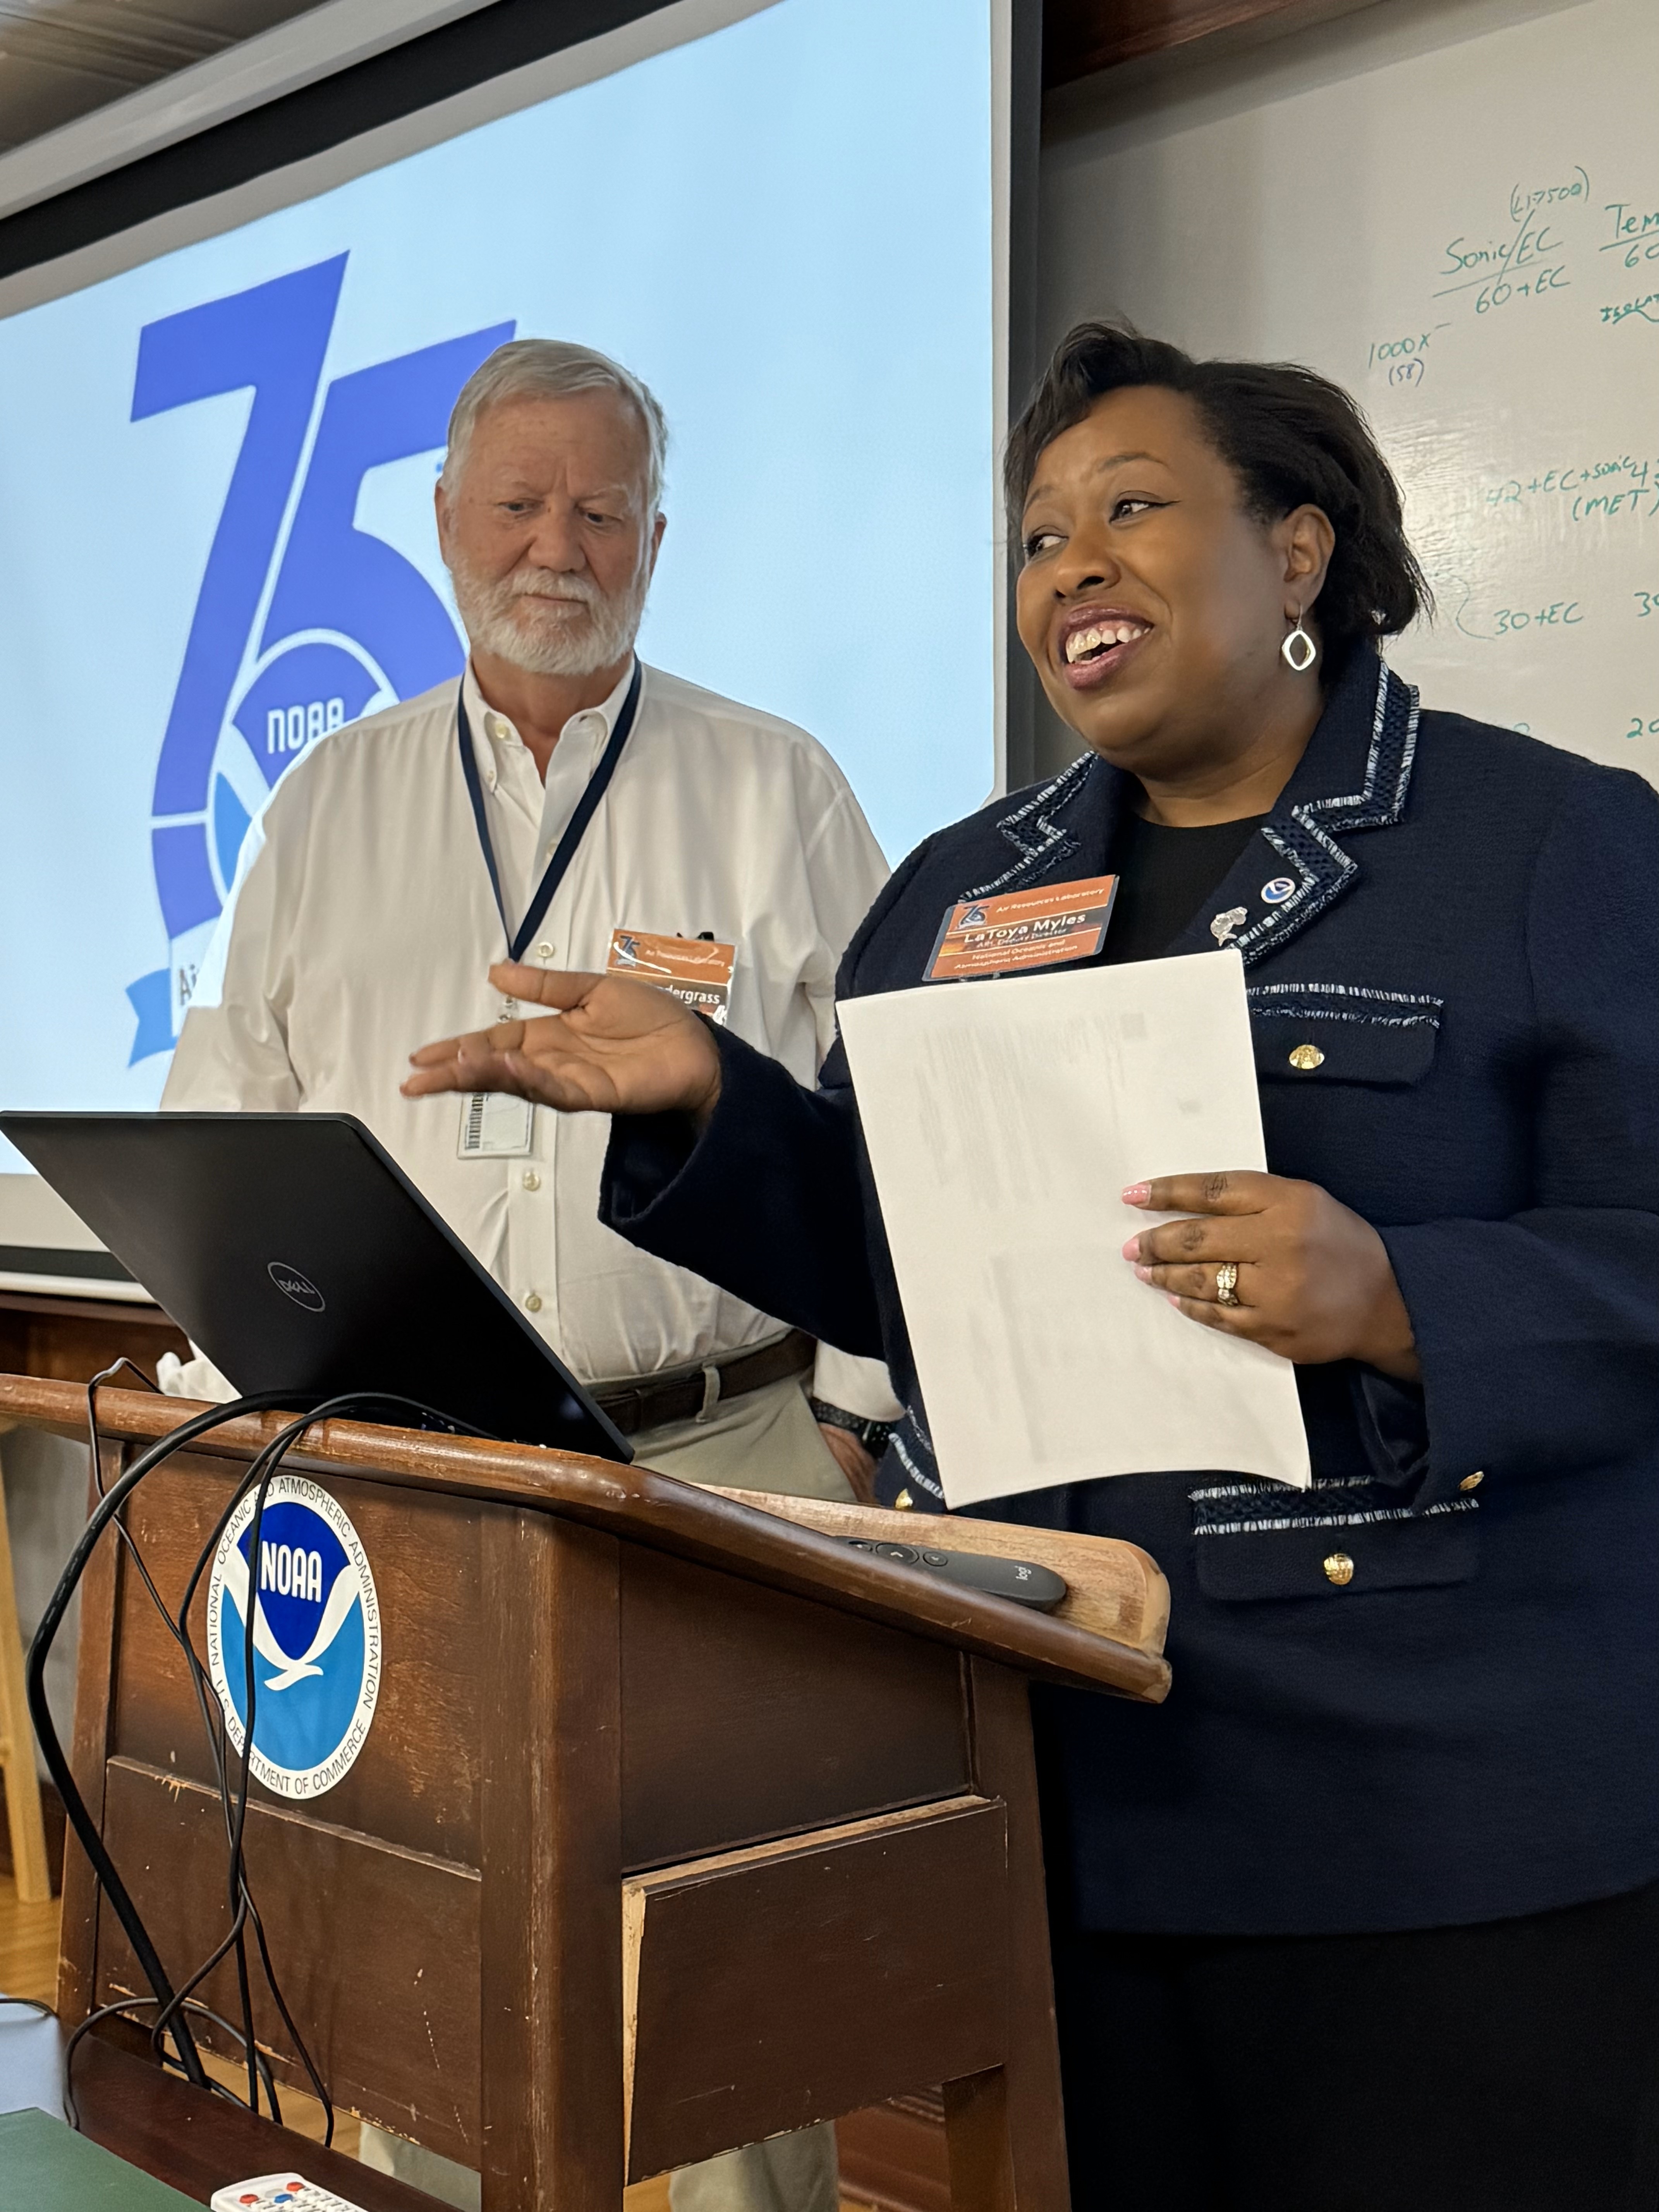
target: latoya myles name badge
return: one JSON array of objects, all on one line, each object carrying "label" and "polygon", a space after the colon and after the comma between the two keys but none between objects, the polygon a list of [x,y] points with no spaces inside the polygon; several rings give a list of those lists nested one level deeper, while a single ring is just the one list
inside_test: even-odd
[{"label": "latoya myles name badge", "polygon": [[702,938],[690,939],[619,928],[613,931],[606,967],[607,974],[628,975],[663,988],[717,1025],[726,1026],[736,951],[734,945]]},{"label": "latoya myles name badge", "polygon": [[1107,875],[957,903],[946,911],[924,979],[939,981],[1002,975],[1087,958],[1098,952],[1105,936],[1117,888],[1116,876]]}]

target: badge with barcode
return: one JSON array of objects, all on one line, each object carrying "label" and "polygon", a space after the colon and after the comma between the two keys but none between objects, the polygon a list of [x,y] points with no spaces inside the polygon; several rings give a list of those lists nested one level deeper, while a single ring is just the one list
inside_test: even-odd
[{"label": "badge with barcode", "polygon": [[507,1093],[477,1092],[463,1096],[458,1153],[460,1158],[514,1158],[529,1156],[532,1147],[534,1107],[532,1102]]},{"label": "badge with barcode", "polygon": [[625,975],[666,990],[718,1026],[726,1025],[736,946],[702,938],[684,938],[619,928],[613,931],[606,967],[607,974]]},{"label": "badge with barcode", "polygon": [[926,971],[926,980],[938,981],[1002,975],[1091,957],[1102,949],[1118,884],[1115,876],[1107,875],[957,903],[947,910]]}]

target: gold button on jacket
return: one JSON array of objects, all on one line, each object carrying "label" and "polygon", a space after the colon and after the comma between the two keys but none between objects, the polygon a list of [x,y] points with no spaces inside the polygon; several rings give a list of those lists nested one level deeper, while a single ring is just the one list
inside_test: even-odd
[{"label": "gold button on jacket", "polygon": [[1303,1043],[1294,1048],[1288,1055],[1290,1065],[1301,1072],[1311,1072],[1323,1064],[1325,1056],[1320,1048],[1310,1043]]},{"label": "gold button on jacket", "polygon": [[1344,1553],[1337,1552],[1328,1556],[1323,1562],[1323,1570],[1328,1577],[1334,1585],[1344,1586],[1352,1581],[1355,1570],[1352,1558]]}]

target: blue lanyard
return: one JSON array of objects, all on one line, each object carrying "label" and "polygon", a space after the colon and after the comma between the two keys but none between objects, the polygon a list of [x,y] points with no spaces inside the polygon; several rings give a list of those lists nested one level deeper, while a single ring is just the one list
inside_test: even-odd
[{"label": "blue lanyard", "polygon": [[612,779],[634,724],[641,689],[642,665],[635,658],[632,678],[607,744],[548,864],[516,933],[513,931],[506,909],[496,859],[493,849],[474,748],[462,692],[458,697],[458,728],[462,769],[495,901],[508,941],[509,957],[519,961],[539,926],[580,846],[584,835]]}]

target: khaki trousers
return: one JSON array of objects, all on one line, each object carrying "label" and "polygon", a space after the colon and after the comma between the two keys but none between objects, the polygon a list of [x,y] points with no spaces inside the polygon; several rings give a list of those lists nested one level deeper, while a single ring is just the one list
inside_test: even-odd
[{"label": "khaki trousers", "polygon": [[[685,1481],[851,1501],[851,1487],[822,1439],[799,1380],[787,1379],[715,1407],[706,1421],[689,1420],[641,1432],[634,1439],[636,1462]],[[827,2124],[728,2152],[674,2172],[669,2185],[673,2212],[835,2212],[838,2203],[838,2169],[834,2129]],[[466,2212],[478,2212],[482,2188],[477,2172],[366,2123],[362,2130],[361,2160]]]}]

